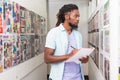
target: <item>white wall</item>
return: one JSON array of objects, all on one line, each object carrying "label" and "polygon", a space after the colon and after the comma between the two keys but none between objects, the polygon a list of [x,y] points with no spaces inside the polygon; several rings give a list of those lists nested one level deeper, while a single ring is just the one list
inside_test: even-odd
[{"label": "white wall", "polygon": [[[87,23],[88,19],[88,0],[49,0],[48,5],[49,3],[49,9],[48,7],[49,11],[49,21],[50,29],[54,27],[55,27],[56,21],[57,23],[56,15],[61,7],[65,4],[71,3],[75,3],[74,4],[78,5],[80,12],[80,21],[78,30],[82,33],[83,39],[83,47],[88,47],[88,38],[87,40],[88,36],[88,27]],[[88,64],[86,64],[82,67],[84,67],[84,71],[85,75],[88,75]]]},{"label": "white wall", "polygon": [[15,80],[47,80],[47,67],[45,63],[44,64],[43,55],[42,53],[41,55],[39,55],[33,58],[18,65],[4,71],[5,72],[0,73],[0,80],[10,80],[8,79]]},{"label": "white wall", "polygon": [[[40,55],[30,59],[30,60],[24,62],[16,66],[6,70],[4,72],[0,73],[0,80],[10,80],[8,79],[13,80],[47,80],[47,66],[44,62],[43,55],[43,53],[41,54]],[[47,4],[46,6],[47,3],[46,2],[48,1],[44,0],[33,0],[35,1],[31,0],[12,0],[18,3],[22,6],[23,6],[29,10],[30,10],[46,18],[47,18],[47,6],[46,8]]]},{"label": "white wall", "polygon": [[44,0],[33,0],[35,1],[29,0],[11,0],[17,2],[18,3],[22,6],[23,6],[29,10],[33,11],[38,14],[46,18],[47,18],[47,3],[46,2],[48,1]]},{"label": "white wall", "polygon": [[100,69],[99,71],[96,65],[92,59],[90,57],[89,64],[89,71],[88,69],[89,73],[89,80],[104,80],[104,76],[101,74]]}]

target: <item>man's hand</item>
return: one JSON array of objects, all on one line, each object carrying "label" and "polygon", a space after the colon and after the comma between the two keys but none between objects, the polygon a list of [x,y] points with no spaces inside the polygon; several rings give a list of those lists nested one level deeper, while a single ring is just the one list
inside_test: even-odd
[{"label": "man's hand", "polygon": [[81,57],[83,58],[79,59],[82,63],[87,63],[89,59],[89,56],[85,56],[87,57]]},{"label": "man's hand", "polygon": [[71,53],[69,54],[69,58],[76,54],[80,49],[73,49]]}]

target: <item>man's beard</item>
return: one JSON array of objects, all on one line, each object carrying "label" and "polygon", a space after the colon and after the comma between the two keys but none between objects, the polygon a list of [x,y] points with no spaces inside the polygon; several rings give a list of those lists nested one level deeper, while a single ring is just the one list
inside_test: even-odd
[{"label": "man's beard", "polygon": [[76,25],[69,23],[69,27],[70,25],[72,29],[77,29],[78,27],[78,25]]}]

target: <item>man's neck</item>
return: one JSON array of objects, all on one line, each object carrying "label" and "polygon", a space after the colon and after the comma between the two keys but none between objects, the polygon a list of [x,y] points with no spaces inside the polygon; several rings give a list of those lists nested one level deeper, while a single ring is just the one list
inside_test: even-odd
[{"label": "man's neck", "polygon": [[69,35],[70,33],[71,35],[72,29],[68,24],[63,23],[63,25]]}]

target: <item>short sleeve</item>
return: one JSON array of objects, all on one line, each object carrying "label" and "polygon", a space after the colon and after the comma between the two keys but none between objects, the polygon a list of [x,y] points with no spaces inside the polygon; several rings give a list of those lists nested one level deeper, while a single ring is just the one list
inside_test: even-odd
[{"label": "short sleeve", "polygon": [[53,29],[49,31],[47,35],[46,40],[45,47],[46,47],[50,48],[55,49],[55,30]]},{"label": "short sleeve", "polygon": [[80,32],[80,45],[82,48],[82,36]]}]

